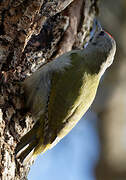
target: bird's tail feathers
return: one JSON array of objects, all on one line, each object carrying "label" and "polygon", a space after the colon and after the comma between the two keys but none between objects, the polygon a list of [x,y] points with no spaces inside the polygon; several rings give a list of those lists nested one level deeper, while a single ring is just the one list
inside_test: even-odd
[{"label": "bird's tail feathers", "polygon": [[34,151],[34,150],[38,144],[37,132],[38,128],[38,123],[36,123],[32,129],[22,137],[20,141],[17,145],[15,150],[16,158],[19,159],[20,159],[21,163],[26,164],[32,157],[35,158]]}]

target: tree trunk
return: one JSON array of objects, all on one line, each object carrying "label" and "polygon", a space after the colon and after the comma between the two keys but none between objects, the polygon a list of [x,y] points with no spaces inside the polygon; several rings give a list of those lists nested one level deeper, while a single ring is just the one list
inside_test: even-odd
[{"label": "tree trunk", "polygon": [[25,102],[23,98],[23,91],[21,87],[21,83],[26,77],[30,75],[45,63],[74,48],[82,48],[84,42],[91,28],[93,19],[98,10],[98,5],[97,7],[98,0],[34,0],[1,0],[0,5],[0,149],[0,176],[1,180],[26,180],[32,162],[24,166],[15,157],[15,147],[21,136],[22,136],[32,127],[34,123],[29,113],[24,108]]}]

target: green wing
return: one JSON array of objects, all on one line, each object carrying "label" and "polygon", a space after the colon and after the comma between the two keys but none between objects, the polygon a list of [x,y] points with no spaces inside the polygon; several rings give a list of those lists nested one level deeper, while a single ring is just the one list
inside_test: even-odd
[{"label": "green wing", "polygon": [[[90,70],[86,64],[84,63],[84,59],[78,56],[80,55],[74,53],[71,55],[72,61],[72,65],[67,67],[63,72],[59,71],[60,72],[55,72],[53,75],[51,88],[50,99],[48,106],[48,119],[49,123],[48,128],[49,126],[48,132],[50,132],[51,136],[51,142],[53,142],[57,136],[64,127],[68,121],[73,121],[74,119],[72,120],[74,114],[78,112],[78,116],[77,118],[82,116],[83,114],[84,109],[81,108],[84,108],[93,101],[96,89],[97,89],[98,83],[98,79],[96,75],[95,76],[96,81],[94,85],[95,87],[93,91],[89,92],[91,90],[87,88],[89,88],[90,84],[92,87],[92,79],[93,75],[91,75]],[[71,129],[71,127],[68,127],[65,133],[66,135]],[[88,97],[90,102],[88,104],[88,101],[84,98],[87,98]],[[85,92],[86,90],[90,93]],[[89,83],[87,80],[88,77]],[[87,109],[86,107],[85,112]]]}]

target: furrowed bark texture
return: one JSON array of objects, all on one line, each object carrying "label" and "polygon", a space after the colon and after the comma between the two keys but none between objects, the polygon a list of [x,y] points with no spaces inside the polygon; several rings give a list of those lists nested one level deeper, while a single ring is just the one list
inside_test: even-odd
[{"label": "furrowed bark texture", "polygon": [[32,0],[1,0],[0,3],[0,180],[26,180],[30,168],[31,162],[25,166],[15,159],[14,150],[19,138],[25,134],[33,125],[33,121],[30,115],[24,108],[23,90],[20,85],[25,78],[30,75],[45,63],[74,48],[81,48],[85,39],[85,42],[92,25],[92,22],[98,10],[97,4],[99,0]]}]

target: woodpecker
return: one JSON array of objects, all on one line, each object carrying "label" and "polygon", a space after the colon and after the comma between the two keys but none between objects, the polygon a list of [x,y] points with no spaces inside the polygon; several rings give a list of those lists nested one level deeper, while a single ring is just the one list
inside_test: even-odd
[{"label": "woodpecker", "polygon": [[115,41],[112,36],[103,30],[97,20],[95,20],[90,40],[89,41],[82,50],[73,50],[64,54],[52,61],[48,63],[43,66],[24,81],[22,86],[23,86],[26,103],[26,107],[28,108],[36,122],[32,129],[22,137],[19,143],[17,144],[16,149],[17,158],[19,158],[21,162],[28,161],[31,157],[35,158],[38,154],[43,153],[48,149],[50,149],[55,145],[65,136],[66,136],[82,117],[91,105],[95,97],[96,93],[99,83],[101,77],[107,68],[112,64],[116,50],[116,45]]}]

